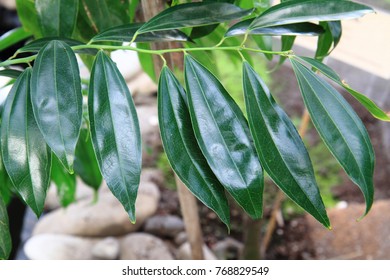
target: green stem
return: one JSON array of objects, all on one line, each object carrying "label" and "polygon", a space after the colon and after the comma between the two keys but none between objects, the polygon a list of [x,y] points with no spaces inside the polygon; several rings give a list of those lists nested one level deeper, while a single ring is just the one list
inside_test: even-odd
[{"label": "green stem", "polygon": [[[247,47],[243,46],[227,46],[223,47],[217,46],[207,47],[185,48],[177,48],[158,50],[150,50],[134,47],[128,45],[124,46],[100,45],[87,45],[80,45],[71,47],[74,50],[88,49],[111,50],[123,50],[134,51],[142,53],[146,53],[160,56],[167,53],[180,52],[185,52],[208,51],[220,50],[229,51],[246,51],[260,53],[266,53],[284,56],[292,55],[290,51],[270,51],[252,48]],[[26,63],[33,61],[37,55],[33,55],[28,57],[16,59],[7,60],[0,63],[0,67],[8,66],[13,64]]]}]

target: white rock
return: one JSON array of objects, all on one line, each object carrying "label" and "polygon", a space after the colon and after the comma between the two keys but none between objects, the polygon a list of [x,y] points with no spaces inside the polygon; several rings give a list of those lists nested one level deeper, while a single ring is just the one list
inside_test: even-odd
[{"label": "white rock", "polygon": [[54,234],[42,234],[34,236],[27,241],[24,246],[24,251],[27,257],[32,260],[83,260],[92,259],[91,250],[97,240],[66,235]]},{"label": "white rock", "polygon": [[135,231],[140,228],[144,221],[155,213],[157,209],[160,196],[159,191],[156,185],[150,182],[141,182],[136,203],[136,211],[137,221],[135,225],[131,223],[126,212],[123,207],[115,197],[109,192],[101,192],[97,204],[93,204],[88,200],[82,200],[70,205],[65,209],[57,209],[42,217],[38,222],[32,234],[53,233],[95,237],[102,236],[114,236],[123,235]]},{"label": "white rock", "polygon": [[119,241],[115,238],[112,237],[108,237],[104,239],[95,244],[91,251],[92,255],[94,259],[109,260],[114,260],[118,258],[120,251],[120,246]]},{"label": "white rock", "polygon": [[173,257],[169,249],[162,240],[152,235],[145,233],[134,233],[128,235],[121,240],[121,252],[120,259],[123,260],[172,260]]},{"label": "white rock", "polygon": [[[192,260],[192,256],[191,249],[189,242],[186,242],[180,246],[177,253],[177,256],[179,260]],[[216,256],[213,253],[204,243],[203,245],[203,249],[204,259],[207,260],[217,260]]]}]

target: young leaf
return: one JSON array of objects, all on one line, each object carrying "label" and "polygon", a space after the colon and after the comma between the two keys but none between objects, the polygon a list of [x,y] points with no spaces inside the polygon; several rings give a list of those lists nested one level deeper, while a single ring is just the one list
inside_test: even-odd
[{"label": "young leaf", "polygon": [[187,3],[168,8],[157,15],[144,24],[137,32],[138,34],[155,31],[162,30],[177,29],[187,27],[191,27],[207,25],[224,22],[243,17],[252,13],[253,9],[244,10],[232,4],[226,3],[200,2],[195,3]]},{"label": "young leaf", "polygon": [[167,66],[162,69],[159,82],[158,101],[158,105],[160,129],[163,146],[173,170],[188,188],[200,201],[213,210],[228,227],[230,226],[229,208],[223,187],[213,173],[197,144],[194,133],[192,129],[190,116],[186,102],[186,94],[184,90]]},{"label": "young leaf", "polygon": [[225,35],[225,37],[237,36],[244,35],[247,33],[251,35],[269,35],[273,36],[284,35],[305,35],[316,36],[323,33],[324,29],[320,26],[316,24],[310,23],[299,23],[282,25],[266,27],[262,27],[249,30],[248,29],[254,19],[249,19],[238,23],[229,28]]},{"label": "young leaf", "polygon": [[3,69],[5,70],[0,70],[0,76],[3,76],[15,79],[19,77],[19,76],[22,72],[18,70],[12,69]]},{"label": "young leaf", "polygon": [[243,209],[253,218],[260,218],[262,214],[263,173],[254,148],[247,123],[243,114],[240,110],[238,106],[215,77],[205,67],[188,55],[185,55],[185,76],[188,93],[188,99],[190,114],[194,132],[200,148],[207,161],[217,178]]},{"label": "young leaf", "polygon": [[67,37],[71,37],[73,33],[76,23],[78,12],[79,0],[69,0],[65,1],[59,0],[35,0],[35,5],[39,20],[42,30],[42,32],[45,37],[50,36]]},{"label": "young leaf", "polygon": [[75,162],[74,167],[75,171],[86,184],[90,186],[95,190],[98,190],[102,183],[102,176],[100,172],[96,156],[94,152],[92,143],[91,138],[86,129],[82,129],[80,133],[79,141],[76,147],[75,156]]},{"label": "young leaf", "polygon": [[50,42],[43,48],[39,52],[34,65],[31,82],[31,97],[35,118],[40,129],[47,143],[67,170],[71,173],[73,172],[74,153],[81,126],[82,116],[82,101],[81,84],[78,65],[74,52],[66,43],[54,40]]},{"label": "young leaf", "polygon": [[67,171],[59,161],[54,154],[52,157],[51,176],[50,174],[51,179],[55,184],[57,188],[57,194],[60,203],[62,207],[66,207],[70,204],[75,201],[76,197],[76,178],[75,174],[69,174]]},{"label": "young leaf", "polygon": [[329,220],[318,188],[310,158],[302,140],[292,122],[282,108],[278,106],[265,84],[252,67],[246,62],[243,63],[243,84],[245,96],[245,102],[248,115],[250,129],[253,136],[255,146],[262,165],[274,182],[295,202],[314,217],[326,227],[330,227]]},{"label": "young leaf", "polygon": [[9,228],[7,209],[3,200],[1,196],[0,197],[0,260],[7,260],[11,252],[12,246],[12,242],[10,233]]},{"label": "young leaf", "polygon": [[353,182],[358,185],[364,196],[366,203],[366,210],[364,214],[367,214],[371,207],[373,202],[373,177],[375,157],[369,136],[364,126],[359,118],[350,106],[336,90],[325,81],[321,79],[312,71],[295,60],[291,60],[305,104],[309,112],[314,125],[327,146],[332,153],[339,162]]},{"label": "young leaf", "polygon": [[0,36],[0,51],[2,51],[15,44],[30,37],[32,35],[30,32],[26,31],[21,27],[19,27],[12,30],[11,30]]},{"label": "young leaf", "polygon": [[101,172],[111,191],[118,199],[122,204],[127,212],[132,222],[135,222],[135,202],[140,179],[141,165],[141,139],[139,125],[134,104],[126,83],[113,61],[105,54],[101,50],[96,57],[92,70],[90,86],[88,98],[88,104],[92,141]]},{"label": "young leaf", "polygon": [[326,65],[322,63],[317,60],[307,57],[298,57],[298,59],[307,63],[335,82],[341,86],[347,91],[363,105],[374,117],[383,121],[390,122],[390,116],[381,109],[370,99],[361,93],[351,88],[344,82],[340,78],[337,73],[330,68]]},{"label": "young leaf", "polygon": [[[85,44],[81,42],[76,40],[66,38],[58,37],[46,37],[36,40],[35,40],[27,44],[21,48],[17,50],[17,53],[32,52],[39,52],[45,45],[51,41],[56,40],[61,41],[65,43],[71,47]],[[97,50],[93,49],[82,49],[74,51],[81,54],[97,55]]]},{"label": "young leaf", "polygon": [[16,0],[16,4],[18,16],[18,18],[22,24],[24,30],[33,34],[35,38],[39,38],[42,37],[42,32],[41,27],[35,6],[35,0]]},{"label": "young leaf", "polygon": [[355,2],[340,0],[306,0],[302,1],[288,1],[271,7],[264,12],[253,21],[249,28],[250,30],[262,27],[266,27],[312,21],[333,21],[347,19],[357,18],[369,13],[375,12],[369,7]]},{"label": "young leaf", "polygon": [[[103,41],[118,42],[131,42],[136,32],[144,23],[131,23],[133,24],[128,24],[114,27],[104,31],[95,36],[90,40],[93,42]],[[154,32],[144,33],[137,36],[135,42],[172,41],[191,41],[191,39],[184,33],[178,30],[174,29],[172,30],[166,30]]]},{"label": "young leaf", "polygon": [[50,181],[50,173],[51,155],[50,150],[47,146],[34,118],[33,111],[30,99],[30,85],[31,69],[29,68],[22,73],[15,83],[7,99],[2,116],[1,137],[1,148],[4,165],[16,190],[24,201],[34,212],[38,217],[42,213],[46,196],[46,192]]}]

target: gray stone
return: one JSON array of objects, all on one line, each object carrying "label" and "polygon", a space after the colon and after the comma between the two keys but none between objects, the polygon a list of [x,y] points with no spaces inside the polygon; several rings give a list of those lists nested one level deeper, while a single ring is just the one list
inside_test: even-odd
[{"label": "gray stone", "polygon": [[109,192],[102,192],[96,204],[92,204],[89,200],[82,200],[71,205],[64,209],[57,209],[42,217],[37,224],[33,234],[52,233],[64,234],[82,236],[99,237],[123,235],[135,231],[141,227],[144,221],[155,213],[157,209],[160,196],[159,191],[156,185],[150,182],[141,182],[136,202],[136,210],[137,222],[134,224],[131,223],[126,212],[123,207],[115,197]]},{"label": "gray stone", "polygon": [[28,240],[24,246],[24,250],[27,257],[32,260],[85,260],[92,259],[92,255],[91,250],[97,240],[66,235],[56,234],[42,234],[34,236]]},{"label": "gray stone", "polygon": [[244,247],[242,243],[232,238],[228,237],[223,240],[216,243],[213,247],[213,251],[219,260],[229,260],[240,259],[242,254],[243,248]]},{"label": "gray stone", "polygon": [[144,228],[145,232],[147,232],[158,236],[165,237],[174,238],[176,235],[184,230],[184,223],[182,219],[177,216],[173,215],[156,215],[146,220]]},{"label": "gray stone", "polygon": [[175,244],[179,246],[186,242],[187,240],[187,235],[185,231],[178,233],[175,238],[174,240]]},{"label": "gray stone", "polygon": [[330,209],[328,213],[332,226],[332,230],[327,230],[310,216],[305,216],[308,223],[308,232],[309,238],[317,259],[390,259],[390,228],[389,226],[390,220],[389,216],[385,214],[390,212],[390,200],[377,200],[374,204],[369,214],[359,222],[355,222],[365,211],[365,204],[349,204],[348,208],[340,209]]},{"label": "gray stone", "polygon": [[126,236],[121,240],[121,250],[120,259],[123,260],[172,260],[173,256],[164,242],[160,239],[152,235],[145,233],[134,233]]},{"label": "gray stone", "polygon": [[[191,260],[192,258],[191,248],[189,242],[186,242],[180,246],[177,252],[177,256],[179,260]],[[203,249],[204,259],[207,260],[217,260],[217,258],[209,248],[204,244],[203,245]]]},{"label": "gray stone", "polygon": [[118,258],[119,256],[120,250],[120,246],[119,242],[116,238],[110,237],[108,237],[104,239],[95,244],[92,249],[91,252],[94,259],[109,260],[114,260]]}]

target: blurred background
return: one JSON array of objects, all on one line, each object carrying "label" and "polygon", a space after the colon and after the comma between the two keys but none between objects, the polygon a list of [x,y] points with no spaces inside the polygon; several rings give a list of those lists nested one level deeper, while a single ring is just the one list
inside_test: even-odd
[{"label": "blurred background", "polygon": [[[104,184],[99,190],[96,203],[94,191],[77,177],[76,201],[65,209],[61,208],[54,184],[49,189],[44,215],[39,219],[17,199],[13,199],[7,204],[14,246],[11,259],[191,259],[191,250],[181,212],[174,176],[162,147],[158,126],[156,99],[157,86],[142,69],[136,53],[116,51],[112,55],[123,75],[133,96],[137,109],[143,141],[143,168],[137,203],[137,224],[131,224],[126,213]],[[333,230],[327,230],[287,199],[278,198],[277,188],[268,179],[266,183],[263,221],[257,224],[261,229],[261,258],[270,259],[390,259],[390,215],[390,189],[388,177],[390,170],[390,125],[374,119],[352,96],[340,90],[344,96],[353,106],[366,125],[376,152],[375,185],[375,200],[371,213],[360,222],[355,222],[365,210],[364,198],[358,188],[350,181],[322,142],[310,122],[304,139],[309,151],[323,198],[328,210]],[[332,68],[353,88],[365,94],[386,111],[390,111],[390,0],[369,0],[360,2],[374,7],[377,13],[368,15],[358,20],[343,21],[343,36],[337,48],[325,62]],[[251,244],[246,233],[247,219],[239,207],[232,203],[231,214],[232,227],[230,234],[214,213],[198,202],[198,208],[204,245],[204,259],[239,259],[245,257],[245,248]],[[277,59],[269,62],[261,57],[256,56],[256,69],[271,88],[278,101],[299,127],[304,109],[294,74],[288,62],[274,72]],[[244,108],[240,72],[225,53],[216,53],[214,58],[218,76],[239,105]],[[0,0],[0,36],[20,25],[13,0]],[[293,51],[300,55],[314,56],[317,38],[299,37]],[[0,99],[2,103],[10,89],[7,78],[0,77]],[[5,60],[14,54],[19,45],[1,51],[0,59]],[[81,73],[85,79],[89,79],[89,72],[80,61]],[[276,50],[280,42],[275,38],[273,42]]]}]

